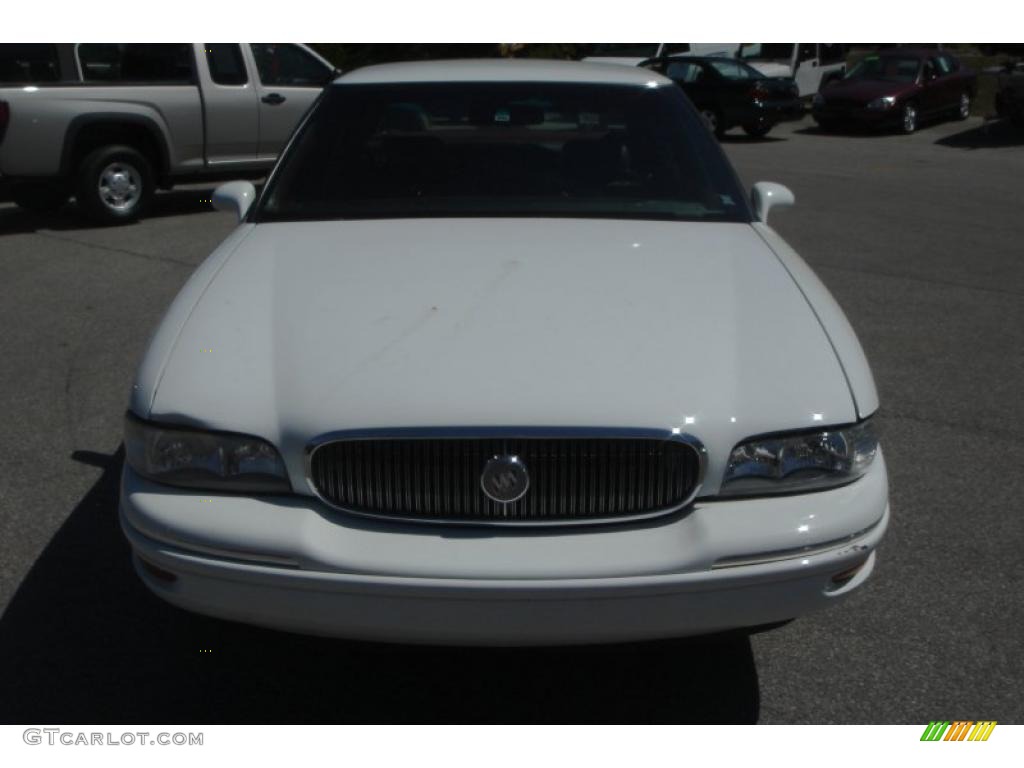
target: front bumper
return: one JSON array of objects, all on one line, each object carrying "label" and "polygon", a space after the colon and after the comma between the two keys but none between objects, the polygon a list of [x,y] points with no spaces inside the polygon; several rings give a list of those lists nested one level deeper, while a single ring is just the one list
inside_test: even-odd
[{"label": "front bumper", "polygon": [[[355,518],[328,510],[311,497],[204,497],[152,484],[125,470],[121,499],[121,523],[133,550],[138,574],[152,591],[174,605],[200,613],[295,632],[382,641],[448,644],[522,645],[618,642],[694,635],[783,621],[835,603],[865,582],[875,565],[875,550],[887,527],[889,515],[884,460],[880,454],[868,476],[842,489],[798,496],[696,503],[689,511],[641,524],[525,530],[406,525]],[[856,576],[837,585],[832,576],[859,566]]]}]

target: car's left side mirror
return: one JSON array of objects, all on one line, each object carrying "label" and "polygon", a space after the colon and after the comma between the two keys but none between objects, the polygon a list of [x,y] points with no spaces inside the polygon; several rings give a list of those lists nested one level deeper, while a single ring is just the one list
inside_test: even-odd
[{"label": "car's left side mirror", "polygon": [[235,213],[239,221],[243,220],[252,203],[255,199],[256,191],[252,183],[247,181],[233,181],[221,185],[215,189],[212,199],[213,206],[216,210]]},{"label": "car's left side mirror", "polygon": [[751,194],[755,215],[759,221],[767,223],[769,211],[774,207],[786,207],[794,205],[795,201],[794,195],[786,186],[772,182],[756,182],[753,187]]}]

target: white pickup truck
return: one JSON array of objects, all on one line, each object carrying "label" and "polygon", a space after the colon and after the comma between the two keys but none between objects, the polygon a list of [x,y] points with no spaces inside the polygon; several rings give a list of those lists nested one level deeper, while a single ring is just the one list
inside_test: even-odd
[{"label": "white pickup truck", "polygon": [[684,44],[664,43],[599,43],[591,45],[587,54],[582,60],[591,62],[619,64],[630,66],[636,66],[649,59],[659,58],[675,55],[734,57],[739,45],[738,43],[688,43]]},{"label": "white pickup truck", "polygon": [[189,182],[263,175],[268,171],[299,121],[337,71],[328,61],[300,43],[220,43],[134,44],[81,43],[77,44],[0,44],[0,182],[19,206],[35,210],[57,209],[74,195],[81,210],[100,223],[119,223],[144,215],[156,189]]},{"label": "white pickup truck", "polygon": [[846,70],[846,58],[847,46],[843,44],[745,43],[739,47],[737,56],[767,77],[782,77],[793,78],[798,88],[801,97],[811,97],[832,80],[841,79]]}]

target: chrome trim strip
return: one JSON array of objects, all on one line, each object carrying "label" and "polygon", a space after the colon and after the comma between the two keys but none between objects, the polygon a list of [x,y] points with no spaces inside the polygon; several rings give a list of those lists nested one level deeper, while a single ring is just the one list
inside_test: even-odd
[{"label": "chrome trim strip", "polygon": [[[335,510],[363,518],[420,524],[496,527],[523,527],[546,528],[560,526],[609,525],[641,521],[672,514],[689,506],[699,494],[704,482],[707,466],[707,451],[703,443],[695,436],[672,429],[601,427],[514,427],[508,426],[478,427],[442,427],[374,428],[334,431],[317,436],[306,444],[304,459],[305,481],[312,494],[327,506]],[[318,449],[327,444],[344,441],[402,439],[483,439],[487,438],[521,438],[525,439],[564,438],[647,439],[673,441],[685,444],[696,452],[698,459],[697,480],[691,493],[682,503],[638,515],[561,520],[470,520],[454,518],[432,518],[383,515],[337,506],[320,494],[312,479],[312,459]]]},{"label": "chrome trim strip", "polygon": [[868,534],[882,523],[882,519],[864,529],[849,535],[820,544],[756,554],[722,558],[714,562],[711,566],[712,570],[716,570],[754,565],[766,564],[799,557],[816,556],[841,547]]}]

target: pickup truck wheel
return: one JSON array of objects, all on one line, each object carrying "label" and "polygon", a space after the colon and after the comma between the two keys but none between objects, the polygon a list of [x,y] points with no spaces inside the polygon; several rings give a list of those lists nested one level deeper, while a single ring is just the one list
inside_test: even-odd
[{"label": "pickup truck wheel", "polygon": [[50,212],[55,211],[65,204],[70,196],[70,192],[60,184],[51,182],[23,182],[14,186],[11,191],[12,200],[21,208],[35,212]]},{"label": "pickup truck wheel", "polygon": [[79,206],[90,219],[103,224],[117,224],[135,220],[149,208],[155,189],[155,180],[151,164],[144,155],[129,146],[109,146],[99,148],[85,157],[79,168],[77,188],[77,198]]}]

